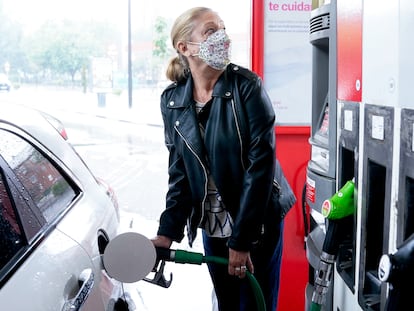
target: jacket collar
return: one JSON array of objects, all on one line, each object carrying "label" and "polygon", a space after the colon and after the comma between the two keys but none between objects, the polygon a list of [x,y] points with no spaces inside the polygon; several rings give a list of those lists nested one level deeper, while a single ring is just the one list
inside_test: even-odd
[{"label": "jacket collar", "polygon": [[175,91],[173,100],[174,102],[174,108],[184,108],[190,106],[193,100],[192,97],[193,91],[193,80],[191,76],[192,75],[190,75],[185,82],[180,82],[184,84],[181,88],[180,85],[177,85],[178,88]]},{"label": "jacket collar", "polygon": [[214,87],[212,96],[214,97],[218,97],[225,98],[227,99],[232,97],[232,92],[231,83],[230,83],[232,75],[231,66],[233,66],[233,64],[229,64],[226,68],[226,69],[223,73],[219,78]]},{"label": "jacket collar", "polygon": [[[233,69],[238,67],[233,64],[229,64],[226,69],[223,73],[219,78],[216,83],[213,90],[212,97],[219,97],[223,98],[228,99],[233,97],[231,83],[232,76],[234,75],[232,71],[236,69]],[[177,93],[174,99],[175,103],[175,108],[181,108],[188,107],[193,101],[193,87],[194,83],[191,75],[190,74],[185,82],[182,82],[184,85],[180,92]]]}]

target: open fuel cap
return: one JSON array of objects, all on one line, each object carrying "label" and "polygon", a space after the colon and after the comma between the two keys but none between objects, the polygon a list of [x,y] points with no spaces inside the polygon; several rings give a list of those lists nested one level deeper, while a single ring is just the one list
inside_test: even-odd
[{"label": "open fuel cap", "polygon": [[103,256],[103,265],[109,276],[123,283],[133,283],[141,280],[151,272],[154,267],[156,260],[156,253],[154,245],[147,237],[135,232],[127,232],[119,235],[112,239],[106,247]]}]

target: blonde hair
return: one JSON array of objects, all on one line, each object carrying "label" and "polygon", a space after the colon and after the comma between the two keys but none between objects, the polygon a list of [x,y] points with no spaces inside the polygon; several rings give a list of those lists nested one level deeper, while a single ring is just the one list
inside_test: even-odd
[{"label": "blonde hair", "polygon": [[171,59],[166,71],[166,77],[170,80],[174,82],[178,82],[184,79],[188,76],[189,72],[189,66],[187,58],[178,51],[177,47],[177,43],[181,41],[188,41],[195,26],[194,22],[204,13],[213,11],[209,8],[203,7],[195,7],[186,11],[179,16],[175,21],[172,27],[170,36],[173,47],[177,52],[177,56]]}]

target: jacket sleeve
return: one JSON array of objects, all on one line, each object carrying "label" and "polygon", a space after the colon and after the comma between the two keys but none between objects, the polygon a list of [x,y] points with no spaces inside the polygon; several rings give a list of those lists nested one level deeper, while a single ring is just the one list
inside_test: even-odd
[{"label": "jacket sleeve", "polygon": [[228,243],[229,247],[238,250],[250,250],[260,237],[266,211],[269,205],[269,201],[272,191],[275,163],[275,136],[274,132],[275,116],[271,101],[264,88],[261,79],[257,76],[251,74],[247,82],[240,83],[235,93],[236,107],[240,107],[238,112],[241,126],[247,130],[245,142],[245,171],[243,183],[243,187],[239,203],[240,207],[239,211],[234,222],[233,233]]},{"label": "jacket sleeve", "polygon": [[167,114],[168,110],[167,107],[168,99],[165,93],[161,96],[161,111],[164,123],[164,128],[165,144],[169,152],[168,175],[169,173],[168,189],[166,197],[166,208],[161,215],[157,234],[166,236],[170,238],[174,241],[181,242],[184,236],[184,228],[188,217],[191,211],[191,195],[188,178],[187,177],[182,157],[177,150],[173,142],[172,137],[174,129],[173,125]]}]

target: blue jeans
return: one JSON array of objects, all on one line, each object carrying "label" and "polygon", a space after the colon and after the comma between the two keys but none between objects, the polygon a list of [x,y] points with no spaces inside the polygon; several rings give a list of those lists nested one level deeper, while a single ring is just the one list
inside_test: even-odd
[{"label": "blue jeans", "polygon": [[[254,267],[254,275],[260,285],[265,299],[267,311],[275,311],[277,306],[279,287],[281,262],[283,243],[283,221],[279,224],[273,225],[270,230],[267,230],[258,246],[251,251],[251,256]],[[208,267],[217,298],[220,311],[252,311],[257,310],[255,299],[249,282],[247,278],[242,279],[228,274],[228,269],[227,265],[208,263]],[[228,254],[227,239],[208,237],[203,230],[203,240],[205,255],[221,257],[228,259]]]}]

